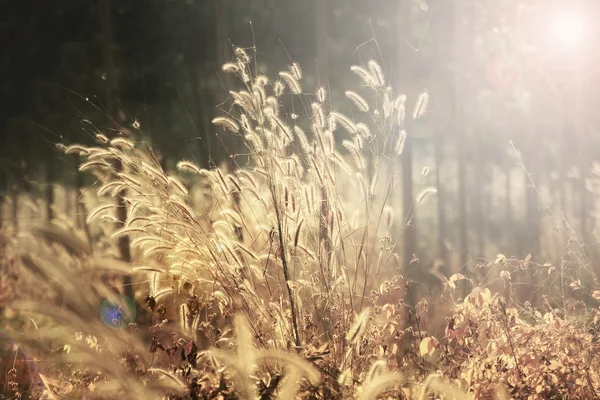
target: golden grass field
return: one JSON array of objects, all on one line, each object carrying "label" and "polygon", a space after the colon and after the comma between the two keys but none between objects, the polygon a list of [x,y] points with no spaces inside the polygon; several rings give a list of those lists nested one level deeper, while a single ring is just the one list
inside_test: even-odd
[{"label": "golden grass field", "polygon": [[[426,399],[430,398],[527,399],[592,399],[600,394],[598,292],[582,288],[580,281],[594,276],[575,240],[567,242],[569,261],[555,266],[499,256],[471,271],[431,271],[420,264],[402,265],[399,249],[405,221],[398,210],[397,165],[411,121],[418,120],[428,105],[427,92],[411,99],[392,93],[377,62],[352,67],[358,78],[357,90],[345,92],[356,108],[353,118],[329,109],[326,90],[311,88],[294,110],[283,108],[285,95],[304,93],[301,69],[295,64],[271,78],[256,73],[246,52],[238,48],[235,61],[222,68],[240,78],[242,89],[232,93],[233,107],[213,121],[223,135],[239,135],[247,148],[247,157],[237,157],[237,168],[201,169],[194,161],[180,160],[177,171],[165,172],[152,151],[136,133],[110,138],[99,132],[96,146],[71,145],[61,150],[82,156],[80,171],[92,172],[99,181],[85,192],[86,219],[58,213],[52,224],[30,223],[16,233],[7,223],[1,232],[0,306],[3,339],[0,343],[4,398],[93,399]],[[548,277],[538,285],[535,300],[517,284],[533,271]],[[117,239],[128,236],[133,255],[131,264],[118,261]],[[424,207],[435,195],[435,188],[424,188],[415,198],[413,208]],[[117,197],[121,197],[127,209],[127,221],[117,219]],[[131,276],[132,288],[123,288],[123,276]],[[39,214],[34,203],[31,215]]]}]

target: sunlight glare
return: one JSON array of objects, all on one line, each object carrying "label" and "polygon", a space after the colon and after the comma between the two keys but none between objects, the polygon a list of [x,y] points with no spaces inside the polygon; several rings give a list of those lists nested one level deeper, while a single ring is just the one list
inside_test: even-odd
[{"label": "sunlight glare", "polygon": [[550,27],[552,39],[557,43],[559,43],[564,46],[576,46],[581,44],[584,42],[586,35],[586,21],[584,16],[575,12],[566,12],[560,13],[558,11],[550,23]]}]

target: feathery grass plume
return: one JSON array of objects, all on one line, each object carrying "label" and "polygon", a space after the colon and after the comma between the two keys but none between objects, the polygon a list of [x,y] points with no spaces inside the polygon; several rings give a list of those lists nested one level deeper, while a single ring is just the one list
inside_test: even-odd
[{"label": "feathery grass plume", "polygon": [[370,87],[375,86],[375,84],[376,78],[373,77],[370,72],[366,70],[366,69],[356,65],[352,66],[351,66],[350,70],[354,73],[358,75],[365,84]]},{"label": "feathery grass plume", "polygon": [[324,103],[326,99],[327,93],[326,89],[323,87],[319,87],[316,93],[317,99],[320,103]]},{"label": "feathery grass plume", "polygon": [[250,400],[256,398],[255,388],[252,382],[252,377],[256,368],[256,352],[253,346],[252,334],[247,319],[241,314],[236,314],[233,323],[237,341],[237,366],[240,370],[241,376],[238,377],[241,384],[241,390],[243,394],[243,398]]},{"label": "feathery grass plume", "polygon": [[407,135],[405,130],[401,130],[398,135],[394,149],[395,154],[399,156],[403,153],[405,145]]},{"label": "feathery grass plume", "polygon": [[417,194],[416,199],[416,204],[414,205],[419,205],[430,196],[436,194],[438,190],[434,187],[428,187]]},{"label": "feathery grass plume", "polygon": [[382,375],[387,372],[387,361],[385,360],[379,359],[381,360],[376,360],[371,366],[365,377],[365,382],[367,383],[372,381],[377,377]]},{"label": "feathery grass plume", "polygon": [[239,47],[237,47],[234,51],[235,55],[240,62],[244,64],[248,64],[250,62],[250,58],[247,53],[243,48]]},{"label": "feathery grass plume", "polygon": [[303,130],[298,126],[294,126],[294,131],[299,143],[300,147],[305,154],[310,154],[310,150],[308,138],[307,137]]},{"label": "feathery grass plume", "polygon": [[[324,130],[322,134],[324,142],[324,146],[327,151],[327,156],[328,156],[334,153],[336,149],[335,144],[335,140],[334,136],[332,132],[328,130]],[[325,164],[325,168],[327,168],[327,164]]]},{"label": "feathery grass plume", "polygon": [[88,162],[81,164],[78,169],[81,172],[96,168],[99,169],[111,169],[112,167],[110,164],[104,161],[88,161]]},{"label": "feathery grass plume", "polygon": [[369,187],[369,192],[370,196],[374,196],[378,187],[379,179],[379,174],[380,172],[378,168],[374,173],[371,179],[371,183]]},{"label": "feathery grass plume", "polygon": [[391,90],[388,89],[384,94],[383,99],[382,107],[384,118],[385,119],[387,120],[393,113],[396,107],[391,99]]},{"label": "feathery grass plume", "polygon": [[251,124],[246,114],[242,114],[240,117],[240,123],[243,130],[247,133],[252,133],[253,129]]},{"label": "feathery grass plume", "polygon": [[213,124],[221,126],[225,129],[230,131],[234,133],[236,133],[239,131],[239,127],[237,123],[232,119],[227,117],[223,117],[221,116],[213,119],[212,122]]},{"label": "feathery grass plume", "polygon": [[362,137],[358,135],[356,136],[354,136],[353,141],[354,144],[357,149],[359,150],[363,149],[364,143],[364,141]]},{"label": "feathery grass plume", "polygon": [[369,127],[364,123],[360,122],[356,124],[356,131],[362,138],[367,139],[371,138],[371,133]]},{"label": "feathery grass plume", "polygon": [[383,209],[382,215],[382,219],[385,223],[385,225],[389,228],[393,225],[395,214],[393,208],[389,206],[385,206]]},{"label": "feathery grass plume", "polygon": [[313,115],[313,121],[315,125],[319,128],[324,128],[326,123],[326,119],[322,107],[320,103],[312,103],[311,106],[312,111]]},{"label": "feathery grass plume", "polygon": [[289,70],[297,81],[302,79],[302,71],[300,67],[297,63],[293,63],[289,66]]},{"label": "feathery grass plume", "polygon": [[399,94],[394,101],[394,108],[397,109],[402,106],[405,105],[407,98],[406,94]]},{"label": "feathery grass plume", "polygon": [[175,374],[169,371],[163,369],[157,368],[148,368],[148,372],[152,373],[156,373],[161,375],[166,378],[167,378],[175,385],[174,388],[182,390],[186,388],[186,387],[185,383],[178,378]]},{"label": "feathery grass plume", "polygon": [[262,86],[254,85],[252,89],[252,93],[255,99],[255,104],[257,104],[258,108],[265,104],[267,97],[264,86]]},{"label": "feathery grass plume", "polygon": [[318,370],[309,362],[298,356],[296,356],[278,349],[263,349],[256,354],[256,359],[265,361],[267,360],[276,361],[293,368],[302,375],[307,378],[311,385],[318,385],[321,381],[321,376]]},{"label": "feathery grass plume", "polygon": [[116,138],[111,140],[110,144],[113,146],[118,147],[122,149],[132,149],[136,146],[131,142],[123,138],[119,137]]},{"label": "feathery grass plume", "polygon": [[245,91],[233,92],[235,91],[229,91],[234,100],[234,104],[240,106],[244,111],[246,113],[250,115],[255,115],[257,112],[257,106],[254,98],[249,92]]},{"label": "feathery grass plume", "polygon": [[404,126],[404,122],[406,117],[406,109],[405,104],[401,104],[396,110],[396,121],[400,127]]},{"label": "feathery grass plume", "polygon": [[159,285],[160,275],[165,273],[165,271],[151,267],[143,266],[138,267],[133,267],[130,272],[138,272],[142,271],[144,272],[148,272],[151,276],[149,287],[149,292],[153,297],[158,293],[159,289]]},{"label": "feathery grass plume", "polygon": [[65,148],[64,151],[67,154],[72,154],[85,155],[89,154],[89,150],[85,147],[80,145],[74,144],[76,145],[72,145]]},{"label": "feathery grass plume", "polygon": [[107,215],[103,215],[99,217],[99,221],[103,222],[104,223],[120,223],[120,220],[115,217],[116,216]]},{"label": "feathery grass plume", "polygon": [[280,80],[276,80],[273,86],[273,92],[275,96],[277,98],[282,96],[284,92],[285,87],[284,83]]},{"label": "feathery grass plume", "polygon": [[108,210],[114,209],[116,206],[116,204],[109,204],[107,205],[102,205],[90,212],[86,220],[88,224],[92,222],[97,216]]},{"label": "feathery grass plume", "polygon": [[103,144],[106,144],[110,142],[109,138],[106,135],[98,133],[95,137],[96,141]]},{"label": "feathery grass plume", "polygon": [[365,161],[363,156],[360,151],[360,150],[357,146],[356,142],[348,140],[343,140],[342,144],[349,152],[353,158],[355,164],[357,168],[361,171],[366,167]]},{"label": "feathery grass plume", "polygon": [[177,162],[176,168],[180,171],[183,172],[187,172],[191,173],[200,174],[202,173],[202,169],[194,163],[190,161],[184,160]]},{"label": "feathery grass plume", "polygon": [[[117,181],[115,181],[116,185],[112,187],[112,191],[110,193],[110,197],[116,197],[124,190],[131,188],[128,184]],[[136,192],[139,193],[139,192],[136,188]],[[105,193],[102,194],[106,194],[106,191]]]},{"label": "feathery grass plume", "polygon": [[368,112],[369,110],[369,106],[367,102],[364,98],[354,91],[349,90],[345,92],[346,97],[350,99],[356,106],[359,110],[360,111],[364,112]]},{"label": "feathery grass plume", "polygon": [[291,73],[284,71],[280,71],[279,75],[285,82],[290,89],[290,91],[294,94],[301,94],[302,90],[299,82]]},{"label": "feathery grass plume", "polygon": [[421,117],[426,113],[429,102],[429,96],[428,92],[424,91],[419,96],[415,105],[415,107],[413,113],[413,119],[417,119]]},{"label": "feathery grass plume", "polygon": [[239,176],[240,179],[249,184],[255,189],[259,188],[253,176],[248,171],[241,169],[236,171],[236,172]]},{"label": "feathery grass plume", "polygon": [[249,132],[248,134],[244,135],[244,139],[247,147],[250,151],[252,153],[258,153],[262,151],[263,149],[263,144],[261,140],[258,136],[258,135],[253,132]]},{"label": "feathery grass plume", "polygon": [[397,118],[398,122],[402,122],[404,121],[405,113],[405,106],[407,98],[408,97],[404,94],[400,94],[394,99],[393,104],[390,111],[402,115],[398,115]]},{"label": "feathery grass plume", "polygon": [[[265,106],[262,111],[264,116],[268,116],[272,115],[279,116],[280,112],[279,107],[279,102],[278,97],[270,96],[265,100]],[[257,118],[256,118],[260,125],[264,122],[263,116],[261,115]],[[259,132],[261,132],[262,127],[258,126],[256,130]],[[285,85],[282,85],[282,88],[285,88]]]},{"label": "feathery grass plume", "polygon": [[285,375],[283,381],[280,385],[279,392],[277,399],[284,400],[295,399],[297,395],[297,391],[298,381],[300,376],[296,369],[286,366]]},{"label": "feathery grass plume", "polygon": [[346,339],[349,344],[356,344],[362,337],[367,327],[370,315],[371,308],[367,307],[356,317],[347,334]]},{"label": "feathery grass plume", "polygon": [[269,84],[269,79],[267,76],[263,75],[257,75],[255,79],[255,84],[263,87]]},{"label": "feathery grass plume", "polygon": [[331,115],[329,115],[329,116],[327,119],[328,128],[331,132],[335,132],[337,129],[337,123],[335,118]]},{"label": "feathery grass plume", "polygon": [[332,118],[346,129],[349,133],[354,134],[357,132],[356,125],[349,118],[342,114],[334,111],[330,113],[330,118]]},{"label": "feathery grass plume", "polygon": [[372,400],[377,398],[377,396],[391,389],[396,386],[403,386],[406,382],[406,378],[402,375],[398,373],[386,373],[378,376],[362,385],[360,394],[358,396],[358,400]]},{"label": "feathery grass plume", "polygon": [[145,228],[130,227],[126,228],[122,228],[115,231],[111,236],[113,238],[117,238],[125,236],[134,233],[140,233],[147,234],[148,232],[149,231]]},{"label": "feathery grass plume", "polygon": [[91,161],[99,160],[104,161],[109,160],[114,158],[114,154],[110,151],[109,150],[99,149],[101,150],[94,149],[88,156],[88,160]]},{"label": "feathery grass plume", "polygon": [[373,82],[376,87],[381,87],[385,85],[385,78],[382,70],[379,64],[374,60],[369,60],[368,65],[370,72],[371,77],[373,78]]},{"label": "feathery grass plume", "polygon": [[240,70],[239,66],[237,64],[233,63],[224,63],[222,67],[222,71],[229,73],[238,73]]}]

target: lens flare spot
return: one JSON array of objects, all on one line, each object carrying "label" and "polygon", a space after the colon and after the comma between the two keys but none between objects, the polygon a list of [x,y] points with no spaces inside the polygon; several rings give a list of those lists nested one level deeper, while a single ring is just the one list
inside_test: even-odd
[{"label": "lens flare spot", "polygon": [[127,326],[135,320],[136,314],[136,308],[134,302],[129,297],[122,295],[117,295],[114,297],[103,301],[100,307],[100,317],[104,324],[115,329],[120,329]]}]

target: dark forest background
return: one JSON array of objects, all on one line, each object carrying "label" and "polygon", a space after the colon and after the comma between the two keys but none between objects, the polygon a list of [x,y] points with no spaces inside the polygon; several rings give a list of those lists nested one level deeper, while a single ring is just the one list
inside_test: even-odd
[{"label": "dark forest background", "polygon": [[[80,190],[95,178],[77,173],[78,159],[58,152],[55,143],[91,144],[97,130],[113,136],[127,130],[139,130],[160,155],[164,168],[171,169],[181,158],[192,159],[205,168],[229,161],[228,155],[236,152],[236,142],[217,135],[211,120],[228,107],[228,92],[235,84],[219,67],[233,58],[233,49],[239,45],[255,55],[263,73],[273,76],[292,62],[299,62],[306,76],[305,88],[327,86],[334,108],[345,108],[344,93],[355,81],[348,67],[376,58],[392,78],[393,89],[413,97],[426,90],[432,98],[425,118],[411,133],[403,159],[402,204],[410,204],[422,186],[436,186],[437,197],[403,233],[405,261],[415,255],[426,262],[450,261],[458,267],[483,258],[495,258],[497,253],[543,260],[559,260],[566,241],[565,229],[573,231],[593,257],[593,244],[597,243],[594,194],[587,183],[593,176],[593,164],[600,160],[600,118],[598,114],[600,79],[598,3],[509,0],[191,0],[1,1],[0,17],[1,58],[0,161],[1,224],[17,227],[22,224],[19,200],[23,194],[44,200],[44,218],[52,219],[57,210],[75,217]],[[580,36],[571,38],[568,26],[556,35],[555,16],[582,15]],[[58,187],[66,193],[63,204],[55,204]]]}]

